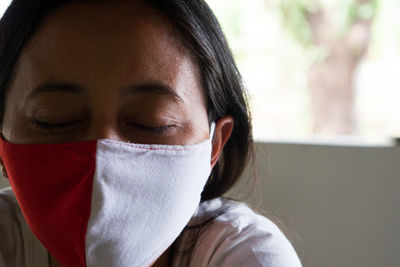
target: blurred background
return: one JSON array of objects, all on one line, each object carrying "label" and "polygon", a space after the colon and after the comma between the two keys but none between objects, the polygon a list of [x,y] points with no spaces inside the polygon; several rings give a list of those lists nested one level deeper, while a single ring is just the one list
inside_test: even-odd
[{"label": "blurred background", "polygon": [[[257,141],[302,142],[340,144],[380,145],[393,143],[393,138],[400,137],[400,58],[400,1],[395,0],[212,0],[207,0],[219,19],[232,49],[250,96],[250,103],[254,121],[254,136]],[[0,0],[0,15],[2,15],[10,0]]]},{"label": "blurred background", "polygon": [[[396,146],[395,138],[400,136],[400,0],[206,0],[218,17],[231,47],[249,93],[256,141],[256,170],[259,180],[247,201],[278,224],[293,243],[305,266],[320,267],[355,267],[400,266],[400,163],[400,146]],[[248,168],[240,184],[227,195],[244,200],[252,188],[254,177],[253,169]],[[9,4],[10,0],[0,0],[0,16]],[[0,188],[8,185],[7,180],[0,178]]]},{"label": "blurred background", "polygon": [[391,144],[392,138],[400,136],[400,1],[396,0],[245,0],[206,0],[217,15],[228,39],[249,92],[254,121],[254,137],[260,141],[318,142],[331,143]]}]

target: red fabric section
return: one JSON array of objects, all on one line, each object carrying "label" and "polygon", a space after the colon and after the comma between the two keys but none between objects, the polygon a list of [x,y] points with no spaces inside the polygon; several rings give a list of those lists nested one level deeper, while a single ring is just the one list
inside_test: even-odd
[{"label": "red fabric section", "polygon": [[86,266],[85,253],[85,240],[86,230],[90,214],[92,188],[95,165],[96,141],[88,141],[59,144],[11,144],[0,137],[0,153],[5,165],[11,185],[25,217],[31,229],[36,236],[50,252],[57,259],[66,267],[81,267]]}]

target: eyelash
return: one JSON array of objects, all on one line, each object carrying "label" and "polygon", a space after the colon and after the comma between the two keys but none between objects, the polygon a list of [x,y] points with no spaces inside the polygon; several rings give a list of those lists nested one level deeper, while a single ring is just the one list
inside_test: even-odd
[{"label": "eyelash", "polygon": [[157,126],[156,127],[152,126],[148,126],[140,124],[135,123],[131,123],[127,125],[129,125],[135,127],[135,128],[141,130],[139,131],[149,132],[153,134],[165,134],[169,131],[177,127],[175,125]]},{"label": "eyelash", "polygon": [[79,123],[81,122],[73,122],[55,123],[51,123],[35,120],[33,121],[33,125],[37,128],[50,132],[54,132],[67,129],[69,127],[70,127],[75,124]]},{"label": "eyelash", "polygon": [[[35,127],[48,132],[56,132],[58,131],[67,129],[67,128],[79,123],[78,121],[74,122],[54,123],[50,123],[37,120],[33,120],[33,123],[34,127]],[[166,133],[170,130],[171,130],[177,127],[174,125],[161,126],[155,127],[134,123],[129,123],[131,124],[126,124],[132,126],[141,131],[148,132],[155,134],[162,134]]]}]

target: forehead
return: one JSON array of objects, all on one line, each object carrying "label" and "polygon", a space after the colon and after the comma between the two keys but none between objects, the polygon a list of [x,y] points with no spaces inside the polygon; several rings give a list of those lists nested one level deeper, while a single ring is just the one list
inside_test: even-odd
[{"label": "forehead", "polygon": [[88,87],[99,82],[121,86],[140,80],[137,82],[157,81],[161,80],[174,88],[179,81],[178,74],[186,73],[185,79],[198,79],[198,70],[191,55],[187,51],[180,40],[179,36],[166,19],[147,7],[121,1],[122,2],[109,4],[87,4],[75,3],[66,5],[51,13],[43,22],[21,54],[19,65],[34,70],[31,79],[60,79],[84,83]]}]

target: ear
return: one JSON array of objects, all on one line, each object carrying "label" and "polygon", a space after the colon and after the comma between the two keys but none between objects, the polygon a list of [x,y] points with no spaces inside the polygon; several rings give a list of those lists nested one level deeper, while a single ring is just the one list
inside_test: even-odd
[{"label": "ear", "polygon": [[212,140],[212,146],[211,167],[213,168],[214,166],[217,162],[223,150],[223,149],[231,134],[235,123],[233,117],[229,115],[225,115],[225,116],[221,118],[216,122],[213,139]]}]

